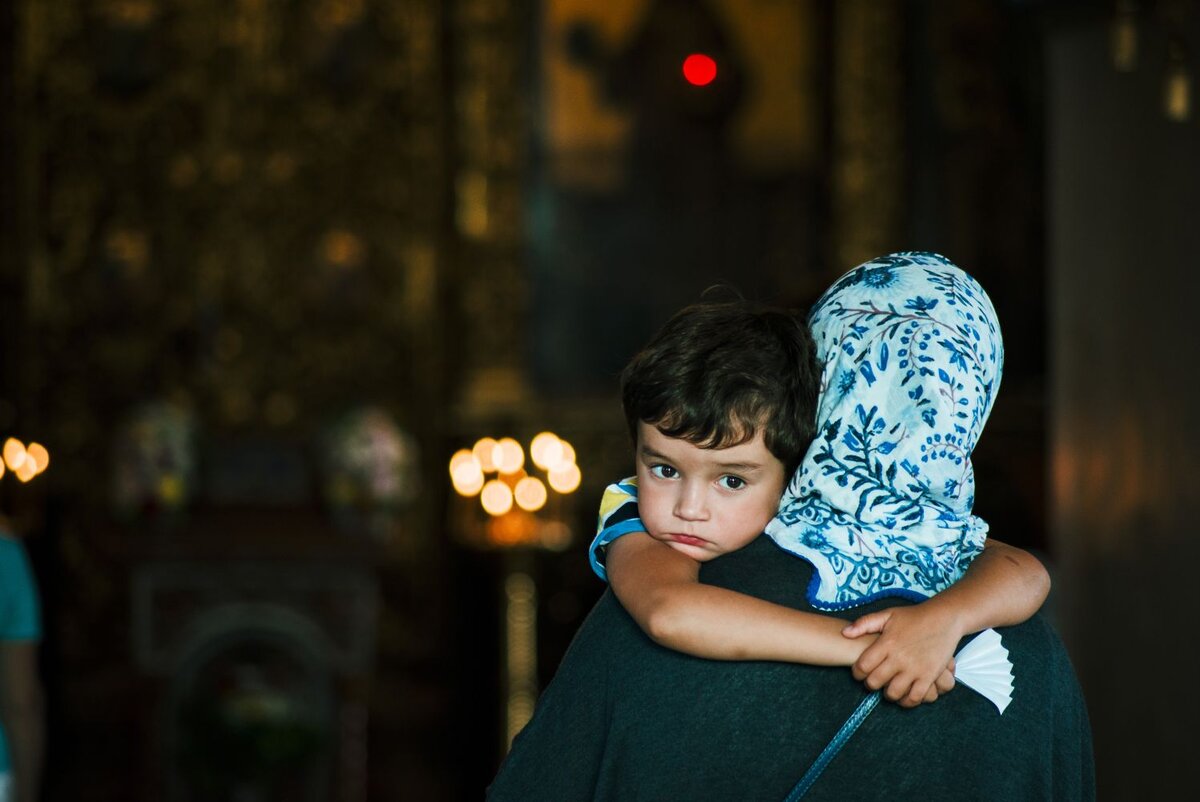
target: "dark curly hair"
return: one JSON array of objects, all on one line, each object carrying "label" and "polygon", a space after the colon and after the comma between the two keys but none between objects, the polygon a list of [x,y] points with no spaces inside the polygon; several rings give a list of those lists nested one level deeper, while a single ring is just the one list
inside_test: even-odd
[{"label": "dark curly hair", "polygon": [[630,433],[636,443],[638,421],[653,425],[668,437],[681,438],[701,448],[725,448],[748,441],[761,429],[767,449],[783,463],[788,477],[795,470],[813,438],[820,373],[810,332],[801,313],[740,300],[690,305],[674,315],[627,365],[621,375],[622,402]]}]

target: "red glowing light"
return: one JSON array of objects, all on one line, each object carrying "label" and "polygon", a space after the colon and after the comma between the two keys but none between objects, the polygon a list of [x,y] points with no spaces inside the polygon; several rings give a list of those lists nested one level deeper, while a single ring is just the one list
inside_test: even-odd
[{"label": "red glowing light", "polygon": [[693,53],[684,60],[682,68],[685,79],[694,86],[706,86],[714,80],[717,74],[717,65],[714,59],[707,55],[699,53]]}]

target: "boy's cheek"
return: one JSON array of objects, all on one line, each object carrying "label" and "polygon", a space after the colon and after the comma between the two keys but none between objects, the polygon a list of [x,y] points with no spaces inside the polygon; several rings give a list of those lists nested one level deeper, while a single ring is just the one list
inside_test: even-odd
[{"label": "boy's cheek", "polygon": [[644,485],[639,480],[639,495],[638,502],[639,516],[649,531],[661,530],[661,524],[664,518],[663,513],[664,505],[670,503],[660,492]]},{"label": "boy's cheek", "polygon": [[648,532],[657,539],[659,535],[665,530],[661,516],[657,514],[652,505],[648,510],[639,503],[639,513],[643,524]]}]

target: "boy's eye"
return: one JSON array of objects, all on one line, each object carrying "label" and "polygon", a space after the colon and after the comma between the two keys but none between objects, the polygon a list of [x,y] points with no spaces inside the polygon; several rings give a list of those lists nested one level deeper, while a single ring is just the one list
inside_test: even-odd
[{"label": "boy's eye", "polygon": [[677,470],[671,466],[663,464],[659,464],[651,467],[650,470],[652,475],[659,478],[668,479],[675,478],[678,474]]},{"label": "boy's eye", "polygon": [[738,490],[745,486],[745,480],[736,476],[729,475],[720,477],[719,482],[724,488],[731,490]]}]

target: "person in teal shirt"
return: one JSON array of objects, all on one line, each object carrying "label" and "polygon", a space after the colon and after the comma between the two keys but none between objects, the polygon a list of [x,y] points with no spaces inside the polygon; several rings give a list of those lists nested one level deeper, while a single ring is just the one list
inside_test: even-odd
[{"label": "person in teal shirt", "polygon": [[41,636],[40,607],[35,580],[25,551],[20,541],[5,532],[0,520],[0,802],[34,802],[40,778],[43,747],[44,721],[42,685],[38,674],[37,651]]}]

